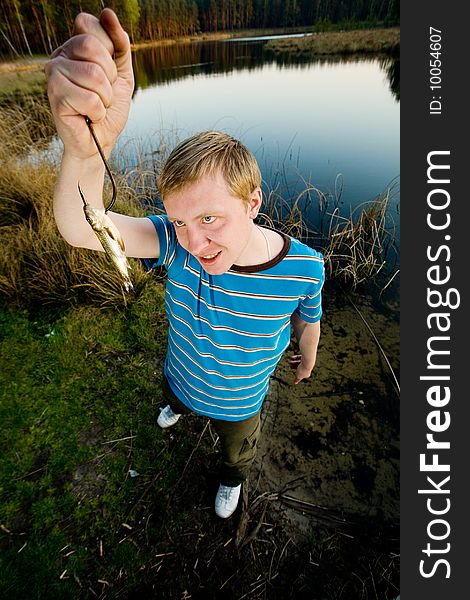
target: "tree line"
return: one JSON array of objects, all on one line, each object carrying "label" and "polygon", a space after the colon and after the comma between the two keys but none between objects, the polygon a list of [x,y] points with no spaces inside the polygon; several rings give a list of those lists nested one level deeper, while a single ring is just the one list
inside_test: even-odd
[{"label": "tree line", "polygon": [[49,54],[72,34],[74,16],[83,11],[98,15],[105,5],[115,10],[133,42],[148,41],[192,35],[197,33],[266,28],[305,27],[316,24],[324,29],[326,24],[345,23],[362,23],[396,25],[399,21],[399,0],[112,0],[105,2],[101,0],[0,0],[0,56],[26,56],[35,53]]}]

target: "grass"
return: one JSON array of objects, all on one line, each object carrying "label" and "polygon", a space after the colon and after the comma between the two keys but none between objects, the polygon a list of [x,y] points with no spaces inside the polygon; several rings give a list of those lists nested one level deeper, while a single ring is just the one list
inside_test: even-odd
[{"label": "grass", "polygon": [[2,421],[0,480],[0,598],[24,600],[36,598],[81,600],[91,598],[221,598],[266,598],[274,599],[322,597],[326,599],[396,597],[398,556],[381,531],[363,527],[364,523],[346,532],[316,524],[305,544],[290,538],[275,497],[252,496],[240,524],[218,521],[211,511],[215,488],[213,440],[204,420],[188,417],[184,427],[169,435],[154,424],[160,398],[158,381],[165,344],[161,288],[148,286],[136,304],[121,311],[91,307],[72,307],[58,314],[34,318],[18,311],[0,310],[0,414]]},{"label": "grass", "polygon": [[22,98],[27,94],[33,94],[37,96],[44,95],[44,91],[46,84],[46,79],[43,69],[39,70],[26,71],[22,70],[14,71],[15,70],[0,72],[0,104],[11,104],[12,102],[21,102]]},{"label": "grass", "polygon": [[[164,319],[161,286],[149,286],[132,308],[120,313],[95,307],[74,308],[49,320],[44,316],[34,321],[22,312],[1,311],[2,341],[0,359],[1,414],[2,424],[0,485],[1,519],[1,549],[0,588],[4,597],[15,598],[41,597],[82,598],[83,586],[99,587],[97,579],[115,582],[121,569],[129,590],[137,581],[144,558],[118,542],[138,525],[139,514],[138,499],[151,483],[154,503],[166,504],[166,492],[176,480],[188,451],[189,436],[179,438],[178,447],[165,438],[154,422],[160,395],[158,385],[159,373],[165,347],[165,332],[159,325]],[[157,544],[162,535],[150,525],[145,534]],[[131,478],[130,469],[137,470],[139,477]],[[96,580],[86,581],[91,572]],[[169,518],[168,526],[177,527]],[[162,476],[155,482],[156,472]]]},{"label": "grass", "polygon": [[391,545],[381,531],[360,525],[345,532],[316,524],[310,539],[303,542],[291,539],[274,493],[271,498],[251,492],[249,502],[239,522],[221,522],[213,515],[212,504],[216,487],[214,438],[205,420],[187,417],[184,426],[169,434],[160,430],[154,421],[161,399],[158,383],[165,346],[162,288],[154,281],[133,305],[121,310],[83,306],[33,317],[17,310],[0,310],[0,416],[2,421],[0,479],[0,598],[24,600],[36,598],[81,600],[85,598],[217,598],[238,599],[242,597],[279,599],[313,597],[316,590],[325,599],[391,597],[397,583],[396,543]]},{"label": "grass", "polygon": [[301,38],[269,40],[265,47],[267,51],[275,53],[290,53],[298,55],[343,55],[361,53],[385,53],[390,54],[399,52],[400,40],[400,28],[388,28],[386,29],[375,29],[335,32],[323,32]]},{"label": "grass", "polygon": [[[360,592],[378,585],[378,594],[392,588],[385,577],[371,582],[368,573],[370,554],[363,560],[352,553],[348,561],[357,560],[358,582],[349,577],[350,565],[343,573],[335,569],[333,590],[330,562],[315,566],[326,549],[331,562],[341,564],[348,552],[341,533],[316,530],[319,539],[305,545],[291,541],[281,515],[271,498],[252,497],[244,515],[245,534],[231,522],[222,523],[213,515],[212,504],[217,482],[214,475],[217,459],[214,436],[204,420],[189,416],[177,435],[161,431],[154,421],[161,401],[159,380],[166,349],[166,332],[161,281],[146,274],[139,261],[133,261],[134,295],[123,297],[117,278],[104,256],[71,248],[58,236],[51,212],[52,191],[56,170],[54,161],[41,153],[50,140],[53,130],[47,107],[26,100],[20,109],[3,109],[0,136],[0,241],[3,249],[0,261],[0,416],[2,421],[0,479],[0,598],[24,600],[30,598],[62,599],[159,597],[172,599],[185,597],[268,598],[310,597],[316,588],[328,599],[338,598],[337,590],[346,589],[350,597],[366,597]],[[153,184],[150,174],[134,172],[130,179],[119,179],[121,210],[141,215]],[[300,215],[303,196],[285,206],[271,193],[264,218],[296,235],[307,232]],[[389,552],[375,558],[374,572],[388,572]],[[369,549],[370,541],[356,532],[356,548]],[[361,226],[361,236],[376,218],[370,215]],[[270,533],[257,534],[264,523],[270,523]]]}]

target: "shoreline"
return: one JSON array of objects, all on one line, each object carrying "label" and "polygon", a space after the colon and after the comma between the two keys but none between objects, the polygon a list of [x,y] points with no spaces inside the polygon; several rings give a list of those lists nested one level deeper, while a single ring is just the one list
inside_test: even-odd
[{"label": "shoreline", "polygon": [[[146,48],[179,44],[204,42],[211,41],[218,41],[256,36],[271,35],[285,35],[311,32],[312,28],[296,28],[280,28],[254,29],[237,31],[219,32],[209,32],[174,38],[140,41],[135,43],[131,43],[131,51],[135,51]],[[28,72],[41,70],[45,64],[49,60],[49,56],[41,55],[34,55],[31,57],[24,57],[16,59],[4,60],[0,60],[0,75],[5,73],[24,72]]]},{"label": "shoreline", "polygon": [[32,57],[0,62],[0,75],[13,73],[38,71],[41,70],[49,59],[49,57],[38,55]]},{"label": "shoreline", "polygon": [[270,39],[266,45],[266,50],[275,54],[286,54],[307,55],[312,57],[369,54],[393,54],[399,51],[400,43],[400,31],[399,27],[388,28],[366,29],[335,32],[319,32],[311,36],[300,38]]},{"label": "shoreline", "polygon": [[291,28],[273,28],[251,29],[236,31],[207,32],[174,38],[151,40],[143,41],[135,43],[131,43],[131,50],[133,51],[151,47],[165,46],[179,44],[194,43],[216,41],[222,41],[230,39],[238,39],[267,36],[295,35],[301,33],[313,33],[313,27],[293,27]]},{"label": "shoreline", "polygon": [[[144,41],[131,44],[131,52],[147,48],[180,44],[207,42],[266,36],[290,35],[315,33],[313,27],[297,28],[278,28],[258,29],[224,32],[210,32],[175,38]],[[41,71],[50,57],[43,55],[35,55],[31,57],[25,57],[20,59],[2,60],[0,64],[0,76],[5,74],[34,72]],[[342,53],[342,43],[337,43],[338,39],[350,37],[352,32],[348,31],[338,32],[321,32],[321,38],[324,40],[328,38],[335,39],[337,46],[336,52]],[[354,30],[363,33],[367,32],[368,37],[377,32],[384,31],[382,29],[372,28],[368,29]],[[289,38],[282,40],[282,51],[286,51]],[[275,44],[279,41],[274,39],[269,41]],[[388,28],[393,31],[399,28]],[[320,37],[320,32],[316,33]]]}]

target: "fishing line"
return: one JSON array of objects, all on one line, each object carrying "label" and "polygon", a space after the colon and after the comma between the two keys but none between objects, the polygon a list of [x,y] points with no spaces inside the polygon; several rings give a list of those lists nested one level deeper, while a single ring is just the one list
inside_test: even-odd
[{"label": "fishing line", "polygon": [[115,203],[116,198],[117,194],[117,189],[114,177],[112,173],[106,158],[99,142],[94,131],[91,119],[87,116],[83,116],[88,127],[94,141],[109,177],[111,182],[112,188],[112,196],[111,200],[109,204],[105,209],[105,214],[112,208]]}]

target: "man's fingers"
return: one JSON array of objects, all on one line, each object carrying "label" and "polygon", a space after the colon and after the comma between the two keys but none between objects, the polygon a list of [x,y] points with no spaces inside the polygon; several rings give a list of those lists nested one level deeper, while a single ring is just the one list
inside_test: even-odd
[{"label": "man's fingers", "polygon": [[131,57],[129,36],[122,27],[116,14],[110,8],[105,8],[98,19],[92,15],[85,13],[80,13],[75,20],[74,27],[74,35],[87,34],[93,36],[102,44],[109,54],[114,60],[119,76],[130,81],[133,80],[132,64]]},{"label": "man's fingers", "polygon": [[117,79],[117,70],[114,61],[101,42],[91,35],[79,34],[70,39],[57,50],[46,67],[46,74],[50,74],[53,69],[58,71],[77,85],[96,92],[100,94],[105,105],[109,106],[112,95],[112,85]]},{"label": "man's fingers", "polygon": [[122,27],[116,14],[110,8],[105,8],[100,15],[100,24],[106,31],[113,45],[114,51],[114,58],[118,70],[121,76],[128,78],[133,77],[132,72],[132,64],[131,57],[129,36]]},{"label": "man's fingers", "polygon": [[111,38],[101,24],[98,18],[90,14],[84,13],[80,13],[76,18],[74,22],[73,35],[87,34],[95,37],[106,49],[111,56],[114,54],[115,50],[113,42]]},{"label": "man's fingers", "polygon": [[100,97],[104,107],[109,107],[112,99],[112,86],[107,76],[101,67],[95,63],[82,61],[78,62],[63,58],[59,58],[56,62],[56,70],[73,84],[78,87],[96,94]]},{"label": "man's fingers", "polygon": [[113,84],[117,78],[117,69],[114,61],[101,42],[93,36],[81,34],[72,38],[70,44],[64,44],[62,53],[71,59],[81,61],[79,60],[95,63],[103,69],[108,79]]},{"label": "man's fingers", "polygon": [[103,147],[111,148],[125,124],[129,110],[134,82],[129,39],[112,10],[106,8],[98,18],[82,12],[75,20],[73,36],[51,54],[51,59],[45,67],[48,84],[48,94],[55,122],[64,146],[80,156],[90,156],[93,150],[88,129],[82,116],[87,115],[93,123],[101,122],[99,139]]},{"label": "man's fingers", "polygon": [[[101,121],[106,115],[106,109],[100,96],[99,95],[74,84],[66,77],[56,70],[54,75],[55,81],[55,85],[50,87],[48,91],[51,104],[51,106],[55,106],[59,114],[63,117],[70,117],[78,115],[88,115],[93,122]],[[61,89],[57,98],[54,90]],[[80,122],[84,124],[84,118]]]}]

